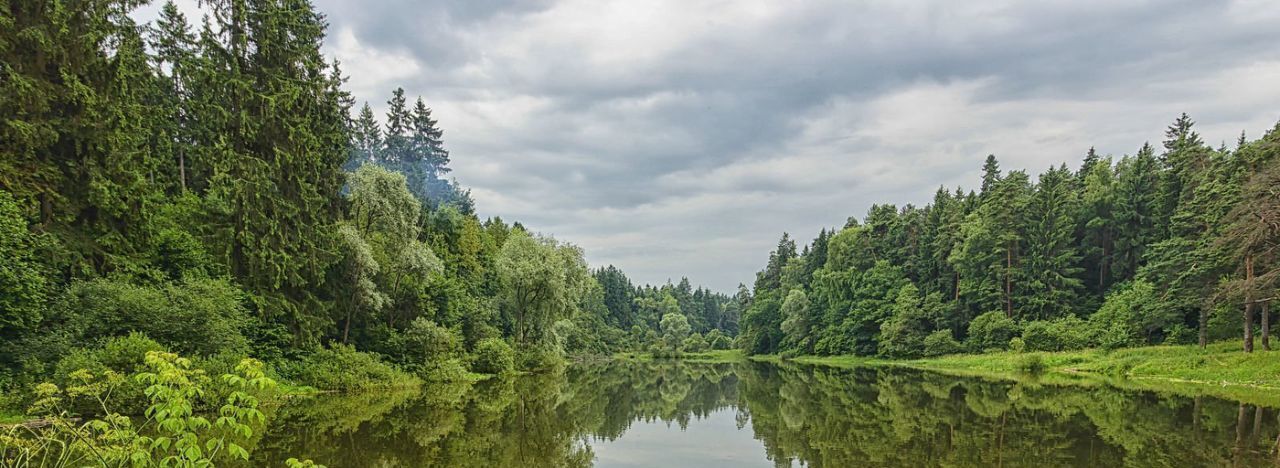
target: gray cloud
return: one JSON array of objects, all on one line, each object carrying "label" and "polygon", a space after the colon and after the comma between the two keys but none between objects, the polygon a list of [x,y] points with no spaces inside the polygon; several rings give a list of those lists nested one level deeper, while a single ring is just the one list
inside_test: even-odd
[{"label": "gray cloud", "polygon": [[1104,153],[1123,154],[1160,137],[1162,128],[1180,111],[1194,115],[1208,141],[1231,140],[1243,129],[1257,136],[1280,116],[1280,6],[1265,0],[1224,1],[894,2],[635,2],[599,0],[391,2],[317,1],[332,23],[328,51],[343,61],[356,97],[381,109],[390,89],[399,86],[425,98],[443,124],[458,179],[474,189],[481,213],[515,219],[583,246],[594,264],[616,263],[640,281],[657,282],[686,275],[723,291],[750,280],[783,229],[806,241],[822,226],[837,226],[875,202],[925,203],[939,184],[973,186],[982,157],[995,152],[1005,167],[1039,171],[1058,162],[1076,163],[1091,144]]}]

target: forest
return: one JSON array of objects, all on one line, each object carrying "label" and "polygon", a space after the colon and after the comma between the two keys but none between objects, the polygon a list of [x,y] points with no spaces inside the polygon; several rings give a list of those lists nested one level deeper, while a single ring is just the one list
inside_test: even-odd
[{"label": "forest", "polygon": [[393,89],[381,117],[343,88],[348,76],[322,52],[327,20],[307,0],[205,0],[203,19],[192,22],[170,1],[154,22],[140,23],[132,16],[143,0],[10,1],[0,8],[0,423],[39,420],[62,432],[51,439],[0,434],[0,462],[34,465],[54,447],[102,466],[161,464],[197,467],[220,456],[249,459],[244,444],[270,408],[261,403],[280,393],[350,392],[563,371],[566,363],[632,352],[662,360],[710,350],[739,349],[750,355],[848,355],[911,358],[1003,350],[1048,351],[1243,340],[1243,352],[1270,348],[1272,306],[1280,272],[1280,125],[1259,138],[1213,148],[1200,138],[1186,113],[1166,129],[1164,142],[1118,158],[1089,151],[1080,167],[1055,166],[1038,173],[1002,170],[995,156],[987,157],[977,190],[940,188],[926,206],[881,204],[837,229],[823,230],[803,249],[785,233],[752,285],[727,294],[695,285],[689,279],[639,286],[615,265],[589,267],[581,248],[518,222],[479,216],[469,189],[451,175],[451,155],[440,119],[424,100]]},{"label": "forest", "polygon": [[1270,348],[1272,306],[1280,271],[1280,124],[1255,141],[1242,133],[1234,148],[1210,146],[1197,134],[1192,118],[1183,113],[1166,129],[1160,149],[1146,143],[1130,156],[1104,156],[1090,149],[1076,170],[1064,164],[1047,168],[1036,177],[1023,170],[1003,171],[995,155],[986,157],[978,190],[939,188],[926,206],[876,204],[861,221],[852,217],[839,229],[822,230],[803,250],[785,233],[755,281],[741,319],[740,348],[753,354],[874,356],[912,358],[997,350],[1047,351],[1171,344],[1200,344],[1232,338],[1243,339],[1243,352]]},{"label": "forest", "polygon": [[130,15],[143,1],[109,0],[89,2],[7,2],[0,16],[0,120],[0,372],[0,408],[19,410],[38,398],[37,384],[81,385],[76,371],[87,368],[96,378],[145,370],[148,352],[173,352],[214,376],[229,371],[246,356],[264,364],[265,375],[277,381],[326,390],[346,390],[427,380],[454,380],[559,366],[570,355],[640,349],[671,353],[729,347],[737,329],[738,300],[689,283],[637,286],[617,267],[589,268],[579,247],[502,218],[479,219],[468,190],[452,179],[442,126],[423,101],[392,90],[382,121],[344,90],[345,74],[320,52],[327,22],[306,0],[205,1],[207,16],[193,25],[172,2],[164,5],[155,22],[140,25]]}]

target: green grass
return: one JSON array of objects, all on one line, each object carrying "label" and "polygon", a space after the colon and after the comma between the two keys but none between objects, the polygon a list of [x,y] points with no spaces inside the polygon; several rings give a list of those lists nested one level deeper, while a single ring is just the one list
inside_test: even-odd
[{"label": "green grass", "polygon": [[30,417],[14,410],[8,409],[0,409],[0,426],[14,424],[18,424],[27,421]]},{"label": "green grass", "polygon": [[[1263,351],[1259,348],[1252,354],[1243,354],[1239,340],[1212,344],[1203,350],[1196,346],[1158,346],[1122,349],[1111,351],[1094,349],[1077,351],[1039,353],[1023,353],[1007,352],[957,355],[915,360],[889,360],[851,356],[817,357],[800,357],[795,362],[845,367],[895,365],[962,375],[1021,380],[1034,379],[1043,383],[1081,385],[1105,384],[1123,388],[1169,392],[1186,395],[1209,395],[1257,404],[1280,405],[1280,351]],[[1033,375],[1027,369],[1034,366],[1042,369]]]}]

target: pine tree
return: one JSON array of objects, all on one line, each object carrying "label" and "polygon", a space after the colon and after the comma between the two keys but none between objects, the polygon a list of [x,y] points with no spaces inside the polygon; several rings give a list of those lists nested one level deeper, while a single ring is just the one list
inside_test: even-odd
[{"label": "pine tree", "polygon": [[190,87],[188,74],[195,63],[195,36],[191,33],[187,20],[172,1],[168,1],[162,8],[151,34],[151,45],[155,52],[154,58],[161,90],[157,108],[158,114],[156,130],[160,139],[156,150],[161,154],[171,154],[175,160],[178,188],[184,192],[189,189],[189,157],[193,152],[190,128],[198,123],[192,121],[190,108]]},{"label": "pine tree", "polygon": [[1000,167],[996,158],[993,154],[987,156],[982,167],[982,175],[979,195],[984,196],[992,190],[1001,177]]},{"label": "pine tree", "polygon": [[1127,281],[1137,273],[1146,255],[1147,247],[1157,239],[1158,219],[1160,207],[1158,193],[1160,181],[1159,167],[1152,147],[1145,143],[1135,156],[1128,156],[1121,159],[1116,168],[1115,195],[1115,247],[1112,264],[1112,275],[1115,282]]},{"label": "pine tree", "polygon": [[1117,223],[1115,218],[1116,204],[1115,172],[1113,171],[1110,158],[1101,158],[1090,165],[1089,172],[1076,175],[1081,182],[1081,206],[1078,223],[1083,257],[1082,262],[1086,284],[1095,300],[1102,297],[1114,280]]},{"label": "pine tree", "polygon": [[1071,314],[1080,303],[1079,294],[1083,284],[1079,277],[1081,270],[1074,237],[1075,225],[1074,216],[1078,211],[1078,198],[1072,187],[1072,176],[1065,166],[1041,173],[1038,183],[1027,207],[1026,250],[1025,269],[1023,275],[1028,281],[1021,287],[1024,305],[1018,310],[1023,318],[1052,319]]},{"label": "pine tree", "polygon": [[365,163],[374,163],[381,157],[380,153],[383,149],[383,141],[381,129],[373,114],[371,107],[366,102],[362,106],[358,116],[353,125],[352,134],[352,153],[345,167],[349,171],[353,171]]},{"label": "pine tree", "polygon": [[319,53],[325,25],[323,17],[305,0],[210,1],[218,27],[207,25],[201,41],[207,76],[200,78],[206,132],[201,133],[214,168],[209,193],[226,207],[209,222],[234,275],[252,292],[262,315],[290,326],[300,339],[313,339],[329,320],[316,295],[330,265],[337,260],[334,251],[342,165],[349,155],[347,100],[338,87],[342,79],[328,73],[332,68]]}]

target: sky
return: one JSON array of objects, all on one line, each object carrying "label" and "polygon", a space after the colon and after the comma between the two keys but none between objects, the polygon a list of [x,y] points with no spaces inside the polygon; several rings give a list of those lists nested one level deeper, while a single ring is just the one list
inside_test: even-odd
[{"label": "sky", "polygon": [[[330,24],[325,52],[341,61],[352,94],[381,115],[394,87],[423,98],[440,122],[456,179],[471,190],[481,217],[498,216],[581,246],[592,266],[617,265],[638,283],[689,280],[726,293],[751,282],[784,231],[806,244],[824,227],[841,227],[849,216],[863,217],[872,203],[925,204],[939,186],[976,187],[984,156],[994,153],[1004,169],[1028,169],[1033,175],[1061,162],[1076,167],[1090,147],[1118,157],[1162,140],[1164,128],[1183,112],[1190,113],[1206,142],[1234,145],[1242,130],[1255,139],[1280,121],[1280,2],[1269,0],[857,1],[513,0],[314,0]],[[181,5],[197,19],[199,14],[190,3]]]}]

